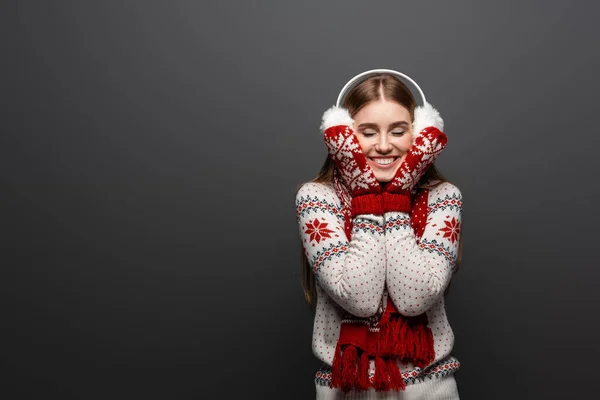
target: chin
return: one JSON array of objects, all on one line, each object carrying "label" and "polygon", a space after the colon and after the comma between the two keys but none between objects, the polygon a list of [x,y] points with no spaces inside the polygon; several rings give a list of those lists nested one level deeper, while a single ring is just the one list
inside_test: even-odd
[{"label": "chin", "polygon": [[394,171],[390,171],[383,174],[381,173],[376,173],[375,176],[377,180],[381,183],[385,183],[389,182],[393,180],[398,169],[397,167]]},{"label": "chin", "polygon": [[393,175],[387,175],[387,174],[384,176],[376,176],[376,179],[381,183],[385,183],[389,182],[393,179]]}]

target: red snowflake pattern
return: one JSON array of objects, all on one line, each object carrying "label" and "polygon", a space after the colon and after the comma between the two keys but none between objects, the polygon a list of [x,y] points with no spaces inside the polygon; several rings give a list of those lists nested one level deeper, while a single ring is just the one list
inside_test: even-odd
[{"label": "red snowflake pattern", "polygon": [[310,239],[311,243],[314,239],[318,243],[325,238],[331,238],[330,234],[335,232],[327,228],[328,223],[324,222],[320,222],[316,217],[314,221],[306,223],[306,229],[305,233],[310,234]]},{"label": "red snowflake pattern", "polygon": [[453,244],[458,238],[460,229],[460,223],[453,216],[451,220],[444,221],[445,225],[447,225],[443,228],[438,229],[443,232],[444,232],[444,238],[450,238]]}]

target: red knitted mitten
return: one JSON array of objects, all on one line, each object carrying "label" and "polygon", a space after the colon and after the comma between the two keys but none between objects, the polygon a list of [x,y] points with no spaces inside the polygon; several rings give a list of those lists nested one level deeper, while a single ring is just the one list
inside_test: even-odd
[{"label": "red knitted mitten", "polygon": [[335,163],[340,173],[342,179],[351,192],[352,196],[352,216],[371,213],[379,215],[383,214],[383,200],[381,192],[381,186],[368,163],[352,128],[354,122],[347,109],[341,107],[333,106],[323,113],[321,128],[324,134],[324,140],[331,158]]},{"label": "red knitted mitten", "polygon": [[437,110],[428,103],[424,105],[415,109],[415,120],[413,126],[413,143],[406,157],[398,169],[392,181],[385,185],[383,196],[383,204],[384,212],[394,211],[411,212],[411,191],[429,167],[446,146],[448,137],[441,131],[443,127],[443,122]]}]

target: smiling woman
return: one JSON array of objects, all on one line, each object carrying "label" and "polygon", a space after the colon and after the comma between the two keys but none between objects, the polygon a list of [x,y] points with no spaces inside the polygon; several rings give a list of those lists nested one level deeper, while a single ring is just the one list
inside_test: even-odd
[{"label": "smiling woman", "polygon": [[312,352],[324,363],[315,376],[317,399],[361,398],[394,399],[459,399],[454,375],[460,364],[451,353],[455,338],[446,316],[444,298],[460,261],[461,243],[462,195],[458,188],[443,177],[434,165],[434,161],[445,147],[447,140],[439,113],[428,103],[418,106],[410,90],[398,77],[405,75],[389,70],[374,70],[360,75],[345,86],[339,96],[343,101],[325,112],[321,126],[329,155],[316,178],[299,186],[296,196],[296,212],[302,248],[303,284],[306,300],[315,312]]},{"label": "smiling woman", "polygon": [[357,134],[357,138],[362,150],[366,157],[369,164],[373,169],[375,176],[379,182],[388,182],[393,179],[396,172],[412,145],[412,128],[408,121],[412,121],[409,110],[397,102],[388,100],[382,96],[380,100],[371,101],[354,114],[354,130]]},{"label": "smiling woman", "polygon": [[[392,139],[386,140],[390,135],[397,137],[410,136],[410,143],[414,142],[413,125],[417,104],[409,88],[392,74],[380,73],[382,74],[371,75],[348,92],[344,99],[343,107],[347,109],[354,121],[353,131],[358,132],[356,136],[363,151],[371,146],[372,158],[377,158],[376,151],[388,151]],[[448,182],[433,162],[432,162],[421,178],[417,186],[425,188],[441,182]],[[335,164],[330,156],[327,156],[317,176],[312,182],[332,183]],[[398,120],[387,126],[378,120],[394,120],[393,115],[397,115]],[[380,139],[380,143],[376,143],[376,139]],[[385,115],[388,110],[391,114]],[[401,160],[396,167],[400,166]]]}]

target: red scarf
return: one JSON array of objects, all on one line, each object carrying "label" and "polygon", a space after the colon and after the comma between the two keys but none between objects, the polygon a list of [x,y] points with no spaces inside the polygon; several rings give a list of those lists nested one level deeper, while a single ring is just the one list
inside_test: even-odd
[{"label": "red scarf", "polygon": [[[340,334],[332,364],[332,375],[330,387],[339,388],[346,392],[352,389],[366,390],[373,386],[377,391],[404,390],[406,386],[396,362],[411,362],[421,369],[430,364],[435,358],[433,334],[429,327],[426,313],[412,317],[403,316],[398,311],[388,294],[385,311],[369,318],[360,318],[346,312],[342,319]],[[345,231],[347,238],[351,239],[352,225],[351,218],[351,195],[338,175],[338,171],[334,169],[333,185],[342,203],[342,208],[345,218]],[[413,190],[415,204],[422,204],[427,209],[428,189]],[[411,218],[411,223],[417,238],[421,237],[425,227],[425,218]],[[375,358],[375,374],[371,382],[368,375],[369,367],[369,360]],[[413,211],[419,208],[413,205]]]}]

